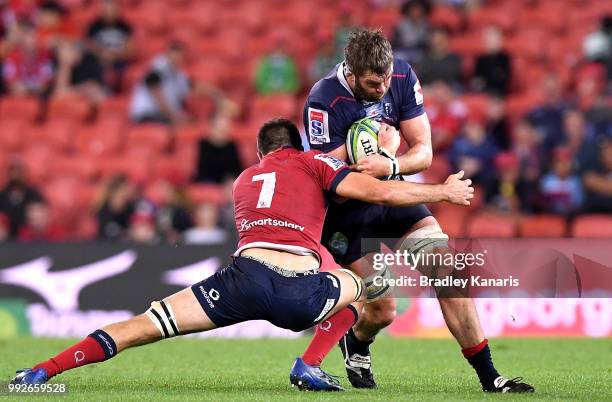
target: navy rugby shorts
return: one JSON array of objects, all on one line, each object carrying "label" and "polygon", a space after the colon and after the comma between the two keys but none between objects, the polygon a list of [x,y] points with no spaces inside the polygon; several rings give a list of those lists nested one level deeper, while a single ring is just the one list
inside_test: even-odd
[{"label": "navy rugby shorts", "polygon": [[376,238],[387,239],[386,244],[390,248],[396,247],[395,241],[404,236],[412,226],[424,218],[433,215],[425,205],[419,205],[407,207],[392,207],[374,204],[370,204],[356,200],[349,200],[343,203],[331,202],[325,220],[322,237],[322,244],[330,251],[337,263],[344,265],[354,262],[369,253],[380,251],[375,242],[365,242],[368,244],[362,244],[362,239],[371,239]]},{"label": "navy rugby shorts", "polygon": [[286,277],[272,270],[262,263],[252,259],[243,257],[234,257],[233,262],[213,275],[190,287],[207,315],[218,328],[250,320],[266,320],[279,327],[299,332],[317,324],[337,305],[340,295],[340,281],[333,274],[325,272],[302,276]]}]

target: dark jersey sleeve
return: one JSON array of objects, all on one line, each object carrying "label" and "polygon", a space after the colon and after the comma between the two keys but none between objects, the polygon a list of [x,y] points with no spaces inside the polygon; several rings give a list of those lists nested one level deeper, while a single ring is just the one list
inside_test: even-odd
[{"label": "dark jersey sleeve", "polygon": [[346,164],[346,163],[327,154],[318,152],[309,152],[305,154],[305,159],[309,169],[314,177],[318,180],[323,190],[334,192],[337,186],[351,171]]},{"label": "dark jersey sleeve", "polygon": [[412,119],[423,114],[424,110],[423,101],[424,101],[422,89],[419,81],[413,69],[409,67],[402,90],[403,94],[402,99],[403,99],[399,114],[400,121]]},{"label": "dark jersey sleeve", "polygon": [[315,101],[308,99],[304,109],[304,125],[306,133],[311,149],[319,150],[325,152],[329,152],[345,144],[347,133],[342,130],[343,125],[342,117],[334,109]]}]

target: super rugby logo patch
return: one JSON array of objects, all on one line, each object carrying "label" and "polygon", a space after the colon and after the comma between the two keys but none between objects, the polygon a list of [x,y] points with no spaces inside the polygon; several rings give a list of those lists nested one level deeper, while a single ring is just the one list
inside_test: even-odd
[{"label": "super rugby logo patch", "polygon": [[347,165],[346,164],[346,163],[338,159],[327,154],[318,154],[314,156],[315,157],[313,158],[319,160],[325,163],[329,166],[335,171]]},{"label": "super rugby logo patch", "polygon": [[330,142],[330,138],[328,120],[328,112],[322,110],[309,107],[308,110],[308,124],[309,140],[311,144],[321,144]]}]

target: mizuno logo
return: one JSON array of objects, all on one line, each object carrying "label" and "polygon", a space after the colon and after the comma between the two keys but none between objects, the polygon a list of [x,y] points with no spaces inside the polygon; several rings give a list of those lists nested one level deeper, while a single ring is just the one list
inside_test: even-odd
[{"label": "mizuno logo", "polygon": [[93,283],[128,271],[137,258],[136,252],[127,250],[112,257],[99,261],[70,269],[50,272],[53,262],[51,258],[45,256],[19,265],[0,270],[0,283],[27,288],[39,294],[53,310],[74,310],[78,308],[78,301],[81,290]]}]

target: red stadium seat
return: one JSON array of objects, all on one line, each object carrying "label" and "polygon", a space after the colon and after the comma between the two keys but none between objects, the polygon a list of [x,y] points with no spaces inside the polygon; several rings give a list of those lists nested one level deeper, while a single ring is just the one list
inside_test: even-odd
[{"label": "red stadium seat", "polygon": [[464,104],[468,110],[468,115],[477,118],[484,118],[486,115],[491,101],[490,96],[484,93],[467,93],[460,96],[460,101],[464,103]]},{"label": "red stadium seat", "polygon": [[462,24],[463,18],[460,13],[455,7],[449,6],[436,6],[432,11],[429,18],[430,23],[434,26],[439,27],[444,27],[451,31],[455,31],[459,30]]},{"label": "red stadium seat", "polygon": [[92,126],[81,127],[77,134],[76,143],[77,150],[82,153],[93,156],[110,155],[116,154],[121,148],[124,141],[123,122],[118,120],[103,120]]},{"label": "red stadium seat", "polygon": [[398,7],[387,7],[381,9],[375,10],[367,14],[367,25],[374,28],[382,28],[385,34],[389,38],[391,38],[395,27],[401,19],[401,14]]},{"label": "red stadium seat", "polygon": [[153,162],[153,176],[158,179],[169,181],[175,184],[186,184],[193,176],[195,166],[187,161],[181,159],[180,156],[167,156],[155,158]]},{"label": "red stadium seat", "polygon": [[565,220],[563,217],[554,215],[535,215],[533,216],[523,216],[519,222],[519,235],[522,237],[564,237],[567,233],[567,225]]},{"label": "red stadium seat", "polygon": [[70,119],[76,122],[81,122],[86,119],[86,118],[90,112],[90,106],[86,100],[82,97],[77,95],[67,95],[59,97],[53,97],[50,101],[48,114],[50,118],[55,118]]},{"label": "red stadium seat", "polygon": [[26,149],[22,156],[23,161],[27,169],[27,174],[30,180],[36,184],[44,183],[50,176],[50,171],[49,167],[53,156],[53,150],[48,145],[42,144],[33,144]]},{"label": "red stadium seat", "polygon": [[197,146],[197,142],[205,136],[209,129],[204,124],[196,123],[182,126],[177,128],[175,133],[177,145],[181,145],[183,144],[193,146]]},{"label": "red stadium seat", "polygon": [[33,97],[5,97],[0,99],[0,116],[9,116],[14,119],[29,121],[34,120],[39,109],[39,101]]},{"label": "red stadium seat", "polygon": [[432,160],[431,166],[423,172],[424,182],[429,183],[440,183],[444,181],[448,176],[450,172],[450,165],[446,157],[440,156],[434,156]]},{"label": "red stadium seat", "polygon": [[484,7],[471,13],[469,16],[469,26],[472,31],[477,31],[490,26],[494,26],[506,32],[512,31],[514,29],[516,21],[512,12],[505,8],[491,7]]},{"label": "red stadium seat", "polygon": [[75,131],[75,124],[72,120],[68,120],[59,118],[52,118],[42,125],[33,126],[30,132],[30,141],[33,143],[45,143],[50,145],[56,152],[63,153],[70,151],[74,147]]},{"label": "red stadium seat", "polygon": [[482,34],[479,32],[470,32],[468,33],[451,37],[450,46],[452,51],[466,56],[475,56],[479,54],[483,53],[484,49]]},{"label": "red stadium seat", "polygon": [[612,238],[612,216],[604,214],[590,214],[577,217],[572,224],[572,236],[575,237],[590,238],[594,237],[601,238]]},{"label": "red stadium seat", "polygon": [[98,230],[98,223],[96,218],[89,212],[78,215],[77,222],[74,229],[73,234],[74,239],[78,241],[88,241],[95,240],[97,236]]},{"label": "red stadium seat", "polygon": [[514,218],[490,213],[479,213],[469,219],[466,233],[468,237],[482,237],[505,238],[514,237],[516,234],[516,222]]},{"label": "red stadium seat", "polygon": [[506,112],[508,117],[511,121],[515,121],[521,118],[536,106],[542,102],[543,98],[541,92],[537,89],[521,94],[511,95],[507,98],[506,107]]},{"label": "red stadium seat", "polygon": [[145,183],[151,176],[151,165],[149,159],[142,159],[128,158],[120,156],[100,158],[99,163],[100,171],[103,178],[108,178],[122,174],[127,176],[132,181],[138,183]]},{"label": "red stadium seat", "polygon": [[188,198],[195,203],[204,203],[206,202],[221,205],[225,204],[228,200],[227,194],[227,190],[223,186],[219,185],[207,184],[194,184],[189,186],[187,190]]},{"label": "red stadium seat", "polygon": [[[11,118],[3,117],[0,120],[0,148],[4,151],[13,152],[20,151],[27,142],[31,129],[31,125],[29,122],[21,120],[15,120]],[[10,116],[9,114],[4,116]]]},{"label": "red stadium seat", "polygon": [[464,237],[466,234],[466,221],[470,211],[468,207],[451,204],[441,204],[436,206],[434,215],[444,233],[453,238]]},{"label": "red stadium seat", "polygon": [[138,147],[147,148],[157,153],[161,153],[168,149],[170,141],[170,133],[168,127],[162,124],[146,123],[148,124],[141,124],[132,126],[128,129],[127,136],[127,147]]},{"label": "red stadium seat", "polygon": [[291,95],[273,95],[269,96],[258,96],[253,100],[251,114],[251,121],[260,122],[264,122],[271,118],[280,117],[291,119],[295,117],[297,110],[296,98]]},{"label": "red stadium seat", "polygon": [[52,162],[52,168],[54,177],[74,177],[82,181],[90,181],[96,178],[99,173],[99,167],[96,159],[86,155],[73,155],[71,156],[55,156]]}]

